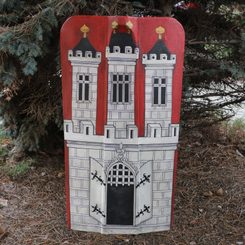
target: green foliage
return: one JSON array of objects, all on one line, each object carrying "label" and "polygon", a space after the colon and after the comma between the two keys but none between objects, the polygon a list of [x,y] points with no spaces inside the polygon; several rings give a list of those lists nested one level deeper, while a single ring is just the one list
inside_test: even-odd
[{"label": "green foliage", "polygon": [[230,122],[232,128],[236,130],[237,128],[237,130],[241,130],[245,131],[245,119],[243,118],[237,118],[233,121],[231,121],[231,124]]},{"label": "green foliage", "polygon": [[4,147],[0,146],[0,157],[3,157],[7,156],[8,152],[8,150]]},{"label": "green foliage", "polygon": [[221,124],[221,129],[223,132],[223,133],[230,142],[231,143],[237,145],[241,145],[245,143],[245,122],[244,118],[237,118],[235,119],[226,121]]},{"label": "green foliage", "polygon": [[10,165],[4,165],[6,166],[2,167],[3,171],[10,177],[15,179],[18,178],[23,177],[30,171],[32,162],[31,160],[27,160],[18,163],[14,165],[8,166]]},{"label": "green foliage", "polygon": [[0,79],[3,83],[3,85],[6,85],[4,86],[11,84],[15,79],[17,75],[15,66],[14,65],[11,61],[5,63],[1,66],[0,67]]},{"label": "green foliage", "polygon": [[[32,30],[27,31],[28,26],[26,22],[17,25],[13,27],[6,27],[6,31],[0,35],[0,52],[8,53],[17,59],[21,65],[22,69],[23,75],[27,76],[29,75],[33,75],[37,72],[37,68],[38,58],[45,56],[48,52],[48,50],[44,43],[48,44],[49,40],[52,36],[52,32],[53,28],[57,27],[57,20],[54,13],[54,10],[48,7],[41,11],[33,18],[27,22],[31,22],[31,26]],[[10,69],[6,69],[8,73],[11,73],[11,65]]]},{"label": "green foliage", "polygon": [[244,25],[245,23],[243,16],[243,13],[242,8],[238,8],[235,4],[230,6],[230,5],[221,4],[218,10],[221,15],[223,15],[226,20],[229,21],[236,23],[238,25]]},{"label": "green foliage", "polygon": [[184,90],[189,92],[183,94],[183,118],[185,122],[195,120],[195,127],[199,123],[205,121],[209,123],[226,119],[234,115],[234,105],[238,104],[245,101],[245,85],[244,80],[245,74],[244,70],[245,64],[244,53],[245,49],[244,24],[244,20],[243,15],[245,6],[236,1],[199,1],[201,7],[199,10],[185,11],[178,13],[176,17],[183,23],[186,30],[187,38],[185,63]]},{"label": "green foliage", "polygon": [[204,49],[209,51],[213,53],[213,54],[217,60],[221,60],[225,58],[229,58],[232,53],[232,48],[227,45],[223,45],[218,42],[214,43],[216,44],[206,44],[204,45]]},{"label": "green foliage", "polygon": [[10,11],[14,8],[19,9],[19,5],[20,7],[23,3],[23,1],[15,0],[2,0],[0,6],[0,11],[3,12],[1,11],[6,12],[12,12]]},{"label": "green foliage", "polygon": [[233,137],[234,137],[242,133],[242,131],[244,135],[245,131],[245,119],[241,118],[237,118],[234,120],[232,120],[227,123],[227,130],[229,135]]}]

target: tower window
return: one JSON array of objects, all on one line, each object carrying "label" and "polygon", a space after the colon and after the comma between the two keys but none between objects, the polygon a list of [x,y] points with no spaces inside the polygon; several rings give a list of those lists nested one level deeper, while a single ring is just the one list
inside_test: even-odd
[{"label": "tower window", "polygon": [[157,134],[157,130],[155,128],[154,130],[154,138],[156,138]]},{"label": "tower window", "polygon": [[89,101],[90,99],[90,80],[91,80],[89,75],[85,74],[80,74],[78,77],[78,100],[81,101]]},{"label": "tower window", "polygon": [[133,136],[133,130],[130,130],[130,137],[132,140]]},{"label": "tower window", "polygon": [[112,102],[115,103],[129,103],[130,90],[129,82],[130,84],[130,78],[129,74],[113,74],[112,77]]},{"label": "tower window", "polygon": [[110,132],[108,128],[106,131],[106,138],[110,138]]},{"label": "tower window", "polygon": [[156,105],[165,105],[166,103],[166,80],[165,78],[155,77],[153,80],[153,104]]}]

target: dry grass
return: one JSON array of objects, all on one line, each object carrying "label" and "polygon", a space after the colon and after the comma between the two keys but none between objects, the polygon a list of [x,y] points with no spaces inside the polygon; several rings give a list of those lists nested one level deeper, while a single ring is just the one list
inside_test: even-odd
[{"label": "dry grass", "polygon": [[182,133],[182,138],[180,146],[180,157],[177,180],[177,186],[175,198],[175,225],[171,231],[137,235],[105,235],[67,230],[65,222],[65,207],[64,176],[60,177],[60,173],[63,172],[63,159],[39,159],[39,165],[33,169],[27,177],[14,181],[0,173],[0,197],[8,200],[8,207],[0,208],[0,227],[5,227],[8,233],[1,239],[0,233],[0,241],[1,245],[53,244],[120,245],[124,244],[133,245],[179,245],[186,244],[209,245],[240,244],[236,242],[245,242],[245,174],[244,170],[245,158],[237,154],[237,144],[230,142],[219,130],[210,128],[203,132]]}]

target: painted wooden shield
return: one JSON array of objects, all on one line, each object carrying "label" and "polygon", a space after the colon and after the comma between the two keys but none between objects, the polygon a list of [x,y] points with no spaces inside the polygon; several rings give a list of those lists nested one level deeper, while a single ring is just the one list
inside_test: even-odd
[{"label": "painted wooden shield", "polygon": [[179,135],[179,128],[184,48],[184,32],[182,27],[174,18],[141,18],[117,16],[106,17],[94,16],[73,16],[64,23],[61,32],[61,54],[64,124],[66,175],[67,217],[68,226],[75,230],[109,233],[134,234],[155,231],[168,230],[173,222],[173,206],[177,157],[177,146]]}]

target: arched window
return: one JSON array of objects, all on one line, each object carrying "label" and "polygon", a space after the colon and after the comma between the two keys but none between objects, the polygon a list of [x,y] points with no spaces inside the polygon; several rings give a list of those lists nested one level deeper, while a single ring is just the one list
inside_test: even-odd
[{"label": "arched window", "polygon": [[121,162],[117,162],[117,163],[113,165],[111,169],[109,171],[107,180],[109,185],[116,185],[114,186],[123,185],[121,186],[128,185],[134,185],[134,176],[132,171],[125,165]]},{"label": "arched window", "polygon": [[107,182],[107,224],[120,225],[133,225],[134,219],[134,194],[135,180],[133,172],[124,164],[120,162],[115,163],[110,169],[108,173]]}]

